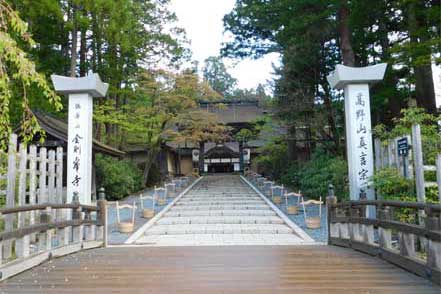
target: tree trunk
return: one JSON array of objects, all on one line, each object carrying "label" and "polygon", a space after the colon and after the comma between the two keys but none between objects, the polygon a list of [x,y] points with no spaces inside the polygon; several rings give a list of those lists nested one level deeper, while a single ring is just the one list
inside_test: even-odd
[{"label": "tree trunk", "polygon": [[70,76],[72,77],[76,77],[77,54],[77,32],[76,13],[77,9],[75,4],[72,1],[71,5],[72,13],[72,21],[73,25],[72,30],[72,34],[71,53],[70,72]]},{"label": "tree trunk", "polygon": [[[70,65],[68,61],[70,60],[69,51],[70,47],[69,40],[69,31],[65,29],[65,24],[63,21],[61,24],[61,30],[63,33],[63,41],[61,45],[61,53],[63,57],[63,62],[62,66],[63,70],[63,75],[69,75],[70,73]],[[71,17],[71,13],[68,8],[67,11],[67,18],[70,19]]]},{"label": "tree trunk", "polygon": [[288,150],[288,154],[287,154],[289,162],[290,161],[297,161],[298,159],[297,139],[296,125],[295,127],[295,125],[291,125],[288,132],[288,138],[287,142],[288,146],[287,145]]},{"label": "tree trunk", "polygon": [[101,123],[97,122],[93,123],[95,124],[95,137],[97,141],[101,141],[101,135],[102,131],[101,128]]},{"label": "tree trunk", "polygon": [[87,47],[86,29],[84,27],[81,31],[80,50],[80,76],[82,77],[86,75],[87,71],[86,61]]},{"label": "tree trunk", "polygon": [[[110,123],[106,122],[105,125],[105,133],[106,143],[109,144],[110,144],[111,133],[112,129],[111,130],[112,126]],[[107,112],[106,114],[108,114]]]},{"label": "tree trunk", "polygon": [[[93,31],[94,47],[95,45],[94,52],[95,67],[94,71],[99,72],[102,70],[102,39],[101,35],[102,25],[102,21],[100,18],[99,20],[100,14],[96,12],[95,17],[91,17],[94,21],[93,26],[94,33]],[[102,78],[107,78],[103,76]]]},{"label": "tree trunk", "polygon": [[155,150],[149,149],[151,150],[147,150],[147,156],[145,164],[144,163],[143,180],[144,184],[146,184],[148,179],[151,168],[152,165],[157,154],[157,151]]},{"label": "tree trunk", "polygon": [[428,65],[415,66],[415,85],[417,106],[423,108],[430,113],[436,113],[436,98],[434,88],[432,68],[430,64]]},{"label": "tree trunk", "polygon": [[331,94],[329,90],[329,89],[326,85],[324,91],[325,89],[324,102],[325,108],[327,112],[327,118],[328,124],[330,128],[330,135],[332,138],[334,142],[334,146],[335,154],[341,154],[340,138],[337,127],[334,115],[334,113],[331,98],[330,100]]},{"label": "tree trunk", "polygon": [[[431,63],[428,64],[414,65],[415,82],[415,86],[417,106],[423,108],[430,113],[436,113],[436,100]],[[425,19],[420,20],[417,18],[416,11],[418,9],[424,9],[424,7],[417,7],[418,4],[414,2],[410,2],[408,9],[409,37],[414,47],[420,47],[425,51],[422,55],[426,54],[426,55],[430,61],[432,53],[429,46],[423,47],[420,45],[428,40],[424,25]]]},{"label": "tree trunk", "polygon": [[342,56],[343,64],[347,66],[355,66],[355,55],[352,47],[351,38],[351,32],[348,21],[349,20],[350,12],[348,5],[347,0],[341,0],[340,4],[341,4],[338,10],[338,20],[339,24],[338,27],[340,47]]}]

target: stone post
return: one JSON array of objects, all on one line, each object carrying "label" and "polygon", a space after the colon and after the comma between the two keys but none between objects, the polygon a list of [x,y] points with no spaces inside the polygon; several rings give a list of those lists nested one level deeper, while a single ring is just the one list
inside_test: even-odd
[{"label": "stone post", "polygon": [[[83,243],[84,231],[83,232],[84,227],[82,224],[73,227],[73,243],[78,243],[82,244]],[[73,210],[72,215],[72,220],[77,220],[75,221],[82,222],[84,219],[84,212],[82,212],[82,209],[80,205],[79,207]],[[78,195],[75,195],[72,200],[72,204],[79,204],[79,202]]]},{"label": "stone post", "polygon": [[80,204],[91,204],[92,152],[92,133],[93,97],[104,97],[108,89],[108,84],[102,82],[97,74],[90,73],[85,77],[75,78],[52,75],[51,77],[56,91],[69,96],[68,125],[67,176],[67,203],[71,203],[75,195],[78,195]]},{"label": "stone post", "polygon": [[332,244],[331,243],[331,237],[338,237],[338,226],[335,224],[331,224],[331,220],[336,216],[334,212],[331,208],[331,206],[337,203],[337,199],[335,196],[334,190],[334,186],[331,184],[329,184],[328,189],[328,196],[326,197],[327,215],[328,236],[328,245]]},{"label": "stone post", "polygon": [[103,247],[107,247],[107,202],[105,198],[105,191],[103,187],[99,189],[97,205],[99,209],[99,214],[98,216],[99,224],[97,228],[97,239],[102,238],[103,242]]},{"label": "stone post", "polygon": [[[345,97],[345,116],[347,151],[349,175],[350,195],[350,200],[358,200],[362,199],[373,200],[375,199],[374,189],[370,186],[370,179],[373,175],[374,170],[373,161],[373,149],[371,125],[370,100],[369,91],[369,84],[383,79],[387,64],[385,63],[367,67],[355,68],[342,65],[338,65],[333,73],[327,78],[332,88],[340,90],[343,89]],[[368,210],[367,217],[375,217],[375,208],[371,206]]]},{"label": "stone post", "polygon": [[441,154],[439,154],[437,155],[436,166],[436,173],[438,189],[438,201],[440,201],[441,203]]}]

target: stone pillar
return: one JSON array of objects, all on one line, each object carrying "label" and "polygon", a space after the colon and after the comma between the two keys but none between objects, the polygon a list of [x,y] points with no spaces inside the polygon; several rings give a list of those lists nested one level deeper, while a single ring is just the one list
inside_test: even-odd
[{"label": "stone pillar", "polygon": [[334,186],[331,184],[329,184],[328,189],[328,195],[326,198],[327,214],[328,236],[328,245],[331,245],[331,237],[339,237],[338,232],[339,232],[337,224],[332,224],[331,221],[336,217],[337,217],[336,213],[336,209],[332,209],[331,206],[337,204],[337,199],[335,196],[334,190]]},{"label": "stone pillar", "polygon": [[240,141],[239,144],[239,169],[242,174],[244,171],[244,150],[243,145],[244,145],[243,141]]},{"label": "stone pillar", "polygon": [[92,133],[93,127],[92,123],[93,107],[93,103],[92,99],[95,97],[104,97],[108,89],[108,84],[102,82],[97,74],[91,73],[85,77],[75,78],[52,75],[51,77],[56,91],[69,96],[68,125],[67,176],[67,203],[71,203],[75,196],[78,196],[80,204],[91,204],[92,166]]},{"label": "stone pillar", "polygon": [[[369,91],[369,83],[379,81],[383,79],[387,64],[383,63],[378,65],[360,68],[349,67],[342,65],[338,65],[333,73],[327,77],[332,88],[340,90],[343,89],[345,97],[345,113],[346,135],[350,191],[350,199],[355,200],[364,199],[371,200],[375,199],[374,189],[371,186],[369,181],[372,176],[374,171],[373,160],[373,149],[371,125],[370,100]],[[369,209],[367,217],[374,217],[375,213],[375,209]]]},{"label": "stone pillar", "polygon": [[205,161],[204,157],[205,158],[204,150],[205,142],[199,142],[199,162],[198,160],[199,175],[201,175],[206,172],[209,171],[205,168],[206,166]]}]

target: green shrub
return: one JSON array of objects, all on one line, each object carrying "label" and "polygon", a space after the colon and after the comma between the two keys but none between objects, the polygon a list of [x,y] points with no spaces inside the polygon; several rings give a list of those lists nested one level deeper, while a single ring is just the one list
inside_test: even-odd
[{"label": "green shrub", "polygon": [[432,203],[436,203],[440,204],[440,202],[438,196],[438,187],[434,186],[426,188],[426,201]]},{"label": "green shrub", "polygon": [[340,201],[343,200],[348,199],[348,177],[347,164],[344,159],[326,153],[318,149],[313,155],[310,161],[307,162],[300,165],[291,166],[281,178],[282,182],[286,185],[295,189],[301,190],[304,195],[310,198],[317,199],[320,197],[325,198],[328,193],[328,186],[332,183],[335,189],[335,194]]},{"label": "green shrub", "polygon": [[149,175],[147,181],[147,186],[151,187],[152,186],[157,184],[161,182],[161,175],[159,167],[155,164],[152,164],[151,169],[150,167]]},{"label": "green shrub", "polygon": [[[386,168],[380,170],[376,172],[373,178],[373,184],[376,189],[380,199],[406,201],[417,201],[415,183],[414,179],[408,179],[402,176],[398,170],[394,168]],[[438,197],[438,187],[426,187],[426,201],[428,202],[435,203],[439,202]]]},{"label": "green shrub", "polygon": [[439,127],[438,123],[441,119],[440,115],[436,115],[430,114],[422,108],[407,108],[401,110],[401,117],[394,119],[394,127],[390,130],[385,126],[381,124],[376,126],[374,129],[374,135],[386,143],[388,140],[407,135],[412,134],[412,124],[420,124],[421,130],[423,154],[425,164],[431,165],[435,164],[436,157],[441,151],[441,132],[439,132]]},{"label": "green shrub", "polygon": [[[3,152],[0,152],[0,175],[6,175],[7,173],[7,160],[8,158],[7,153]],[[0,179],[0,190],[6,190],[7,188],[7,180],[5,179]],[[0,195],[0,208],[2,208],[5,206],[6,202],[6,195],[2,195],[1,197]]]},{"label": "green shrub", "polygon": [[285,142],[278,142],[277,140],[266,144],[263,148],[260,149],[261,153],[256,159],[257,159],[258,166],[264,170],[266,175],[270,175],[275,180],[279,180],[284,172],[289,166],[289,162],[287,159],[287,146]]},{"label": "green shrub", "polygon": [[106,196],[108,200],[119,200],[126,196],[143,188],[142,177],[142,173],[132,161],[128,160],[120,160],[107,156],[96,154],[96,170],[98,187],[104,187],[106,191]]},{"label": "green shrub", "polygon": [[[417,202],[415,183],[413,179],[404,178],[396,168],[386,168],[376,172],[373,178],[373,184],[377,191],[378,199],[393,200],[407,202]],[[413,209],[398,209],[394,209],[395,217],[401,221],[413,223],[416,221],[416,211]],[[438,198],[438,192],[437,187],[426,188],[426,201],[432,203],[439,203]]]},{"label": "green shrub", "polygon": [[378,195],[382,195],[378,198],[382,198],[388,200],[399,200],[404,201],[403,199],[413,198],[415,195],[414,181],[410,179],[407,179],[402,176],[397,169],[393,168],[385,168],[377,171],[373,177],[373,183]]}]

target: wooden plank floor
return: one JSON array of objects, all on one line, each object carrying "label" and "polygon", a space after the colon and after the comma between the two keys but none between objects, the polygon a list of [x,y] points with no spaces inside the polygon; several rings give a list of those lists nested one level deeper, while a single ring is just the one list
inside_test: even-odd
[{"label": "wooden plank floor", "polygon": [[143,247],[94,249],[51,261],[12,278],[0,284],[0,293],[191,293],[242,293],[258,294],[263,293],[388,293],[410,293],[414,294],[433,293],[439,294],[441,289],[427,281],[381,260],[343,248],[323,246],[280,246],[276,247],[256,246],[252,247],[226,246],[224,247],[175,247],[159,248]]}]

